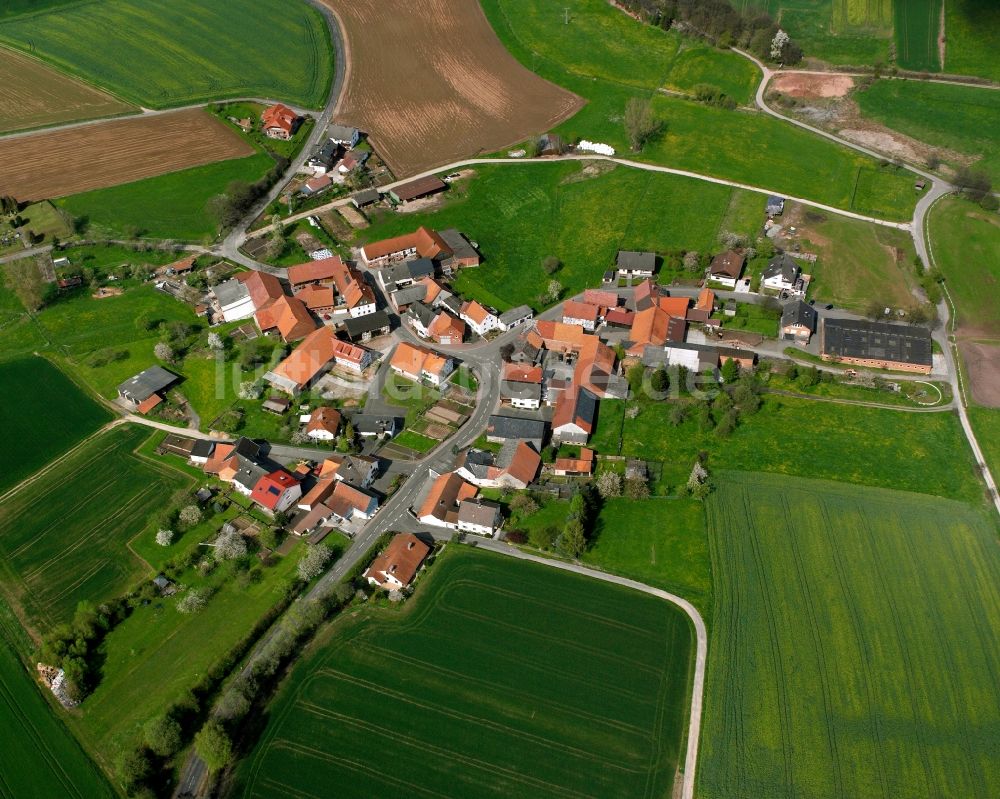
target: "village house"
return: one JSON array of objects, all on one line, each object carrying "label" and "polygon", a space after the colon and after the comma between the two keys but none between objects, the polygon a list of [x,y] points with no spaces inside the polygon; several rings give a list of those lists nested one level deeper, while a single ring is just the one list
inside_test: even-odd
[{"label": "village house", "polygon": [[600,318],[600,308],[596,305],[572,300],[568,300],[564,303],[562,320],[564,324],[577,325],[590,332],[594,331],[598,325]]},{"label": "village house", "polygon": [[327,140],[318,146],[317,150],[305,161],[305,167],[317,177],[323,177],[333,170],[336,163],[339,157],[340,148],[337,143]]},{"label": "village house", "polygon": [[455,471],[437,475],[432,470],[430,487],[426,496],[415,514],[420,523],[433,526],[457,529],[459,507],[462,502],[475,497],[478,492],[475,486],[464,481]]},{"label": "village house", "polygon": [[499,323],[498,317],[492,312],[476,301],[470,301],[463,304],[460,314],[460,318],[468,324],[477,335],[483,336],[491,330],[498,329]]},{"label": "village house", "polygon": [[746,258],[745,253],[735,250],[727,250],[715,256],[709,267],[709,280],[729,289],[734,289],[742,275],[745,266]]},{"label": "village house", "polygon": [[557,458],[552,467],[552,473],[557,476],[578,477],[592,476],[595,466],[595,454],[593,450],[584,447],[580,451],[579,458]]},{"label": "village house", "polygon": [[417,537],[407,532],[395,536],[386,548],[372,563],[363,576],[373,585],[388,591],[398,590],[410,586],[421,565],[431,552],[431,548]]},{"label": "village house", "polygon": [[378,475],[379,463],[378,459],[373,457],[354,454],[335,454],[325,459],[318,468],[318,475],[320,479],[331,478],[364,488],[370,487]]},{"label": "village house", "polygon": [[799,298],[786,304],[782,309],[781,324],[781,338],[804,344],[808,343],[816,327],[817,315],[815,309]]},{"label": "village house", "polygon": [[435,353],[421,347],[417,347],[406,342],[401,342],[397,346],[390,362],[390,368],[396,373],[416,382],[424,380],[436,386],[440,385],[444,382],[454,369],[454,363],[452,359]]},{"label": "village house", "polygon": [[501,510],[498,504],[478,498],[474,500],[466,500],[460,503],[457,518],[457,528],[461,531],[483,536],[493,536],[501,525]]},{"label": "village house", "polygon": [[255,309],[249,290],[244,281],[233,278],[217,285],[212,290],[224,322],[230,322],[248,318],[253,316]]},{"label": "village house", "polygon": [[651,252],[619,251],[617,255],[616,266],[618,276],[622,278],[652,278],[656,270],[656,254]]},{"label": "village house", "polygon": [[331,123],[327,129],[328,140],[338,145],[348,148],[353,148],[359,143],[361,136],[361,131],[356,128],[335,123]]},{"label": "village house", "polygon": [[820,329],[820,352],[823,360],[840,362],[870,368],[890,369],[925,374],[930,374],[933,366],[933,349],[930,331],[924,327],[857,320],[824,317]]},{"label": "village house", "polygon": [[309,438],[318,441],[331,441],[336,438],[341,424],[342,417],[339,411],[330,407],[322,406],[313,410],[309,416],[304,431]]},{"label": "village house", "polygon": [[761,288],[765,291],[771,291],[782,295],[791,294],[804,295],[806,290],[800,277],[801,269],[792,257],[785,253],[781,253],[770,261],[762,274]]},{"label": "village house", "polygon": [[261,116],[263,132],[268,138],[286,140],[291,139],[297,130],[301,122],[301,118],[291,109],[281,103],[265,108]]},{"label": "village house", "polygon": [[177,375],[160,366],[156,365],[146,369],[124,382],[118,385],[117,390],[120,401],[130,409],[145,415],[163,401],[166,391],[181,379]]},{"label": "village house", "polygon": [[442,255],[449,256],[453,253],[438,233],[426,227],[422,226],[412,233],[374,242],[363,246],[360,251],[363,262],[371,267],[380,266],[395,260],[413,257],[435,259]]},{"label": "village house", "polygon": [[456,473],[468,482],[478,487],[524,489],[534,481],[541,465],[541,457],[531,445],[524,441],[510,440],[504,443],[499,453],[495,454],[487,450],[470,449],[462,456]]},{"label": "village house", "polygon": [[275,368],[264,375],[264,380],[294,396],[313,385],[333,363],[352,372],[361,373],[373,362],[371,351],[338,339],[332,329],[324,326],[310,334],[282,361]]},{"label": "village house", "polygon": [[552,421],[552,430],[553,440],[562,443],[585,444],[593,431],[597,413],[598,398],[588,390],[574,384],[562,394],[556,405]]},{"label": "village house", "polygon": [[785,202],[785,199],[779,196],[773,195],[769,195],[766,202],[766,214],[770,217],[779,216],[783,214]]},{"label": "village house", "polygon": [[496,443],[501,443],[511,440],[524,441],[530,443],[536,451],[541,451],[546,435],[547,423],[542,420],[496,414],[489,417],[486,429],[487,442]]},{"label": "village house", "polygon": [[351,420],[357,435],[363,438],[392,438],[402,430],[405,420],[402,418],[384,414],[356,413]]},{"label": "village house", "polygon": [[464,338],[466,326],[464,322],[444,311],[440,311],[433,318],[427,328],[427,336],[439,344],[444,346],[460,344]]},{"label": "village house", "polygon": [[502,403],[506,403],[515,408],[527,410],[532,410],[540,408],[542,395],[542,384],[507,381],[501,381],[500,398]]},{"label": "village house", "polygon": [[378,310],[373,313],[357,317],[346,318],[342,323],[345,337],[352,343],[365,342],[375,338],[389,334],[391,329],[391,321],[385,310]]},{"label": "village house", "polygon": [[332,187],[333,181],[329,175],[322,175],[307,180],[299,191],[303,196],[310,197],[318,195],[326,191]]},{"label": "village house", "polygon": [[408,307],[405,314],[405,318],[416,333],[422,338],[430,338],[429,329],[437,313],[428,305],[421,301],[413,301]]},{"label": "village house", "polygon": [[301,484],[285,470],[281,469],[268,473],[258,480],[251,492],[250,497],[253,501],[267,512],[274,514],[283,512],[290,508],[301,495]]},{"label": "village house", "polygon": [[302,339],[317,328],[317,324],[306,306],[300,299],[281,294],[278,298],[256,312],[255,319],[262,334],[278,333],[283,340],[290,343]]},{"label": "village house", "polygon": [[368,159],[370,155],[370,151],[355,148],[348,151],[337,166],[337,170],[342,174],[348,174],[363,165]]},{"label": "village house", "polygon": [[296,298],[303,303],[311,313],[324,316],[332,312],[336,306],[336,297],[334,289],[330,286],[316,284],[312,284],[304,287],[295,294]]}]

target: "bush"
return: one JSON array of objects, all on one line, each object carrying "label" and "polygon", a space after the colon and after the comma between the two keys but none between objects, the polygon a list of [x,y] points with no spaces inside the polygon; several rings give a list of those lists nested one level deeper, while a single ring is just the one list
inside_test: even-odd
[{"label": "bush", "polygon": [[179,613],[187,614],[196,613],[204,609],[207,604],[208,599],[208,595],[206,591],[199,589],[191,589],[177,602],[176,607]]},{"label": "bush", "polygon": [[214,719],[208,721],[195,737],[195,748],[199,756],[204,761],[210,772],[217,772],[228,764],[232,755],[232,742],[220,723]]},{"label": "bush", "polygon": [[149,721],[144,728],[144,738],[147,745],[153,753],[162,757],[169,757],[179,751],[182,742],[180,725],[172,718],[164,716]]},{"label": "bush", "polygon": [[155,540],[159,546],[166,547],[170,546],[173,542],[174,536],[174,532],[169,529],[161,529],[156,533]]},{"label": "bush", "polygon": [[305,582],[308,582],[321,574],[329,561],[332,553],[327,547],[320,545],[309,545],[307,549],[306,553],[299,562],[297,568],[298,578]]},{"label": "bush", "polygon": [[520,530],[512,530],[507,532],[505,537],[507,541],[513,544],[518,544],[518,545],[527,543],[528,537],[524,531]]}]

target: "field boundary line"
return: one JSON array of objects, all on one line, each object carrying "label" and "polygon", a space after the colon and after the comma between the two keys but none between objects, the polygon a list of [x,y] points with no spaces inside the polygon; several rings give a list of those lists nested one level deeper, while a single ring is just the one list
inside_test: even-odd
[{"label": "field boundary line", "polygon": [[677,595],[634,580],[603,572],[587,566],[553,560],[528,553],[497,541],[471,536],[476,547],[501,554],[622,586],[660,598],[678,607],[685,612],[694,626],[696,637],[695,669],[692,681],[687,750],[683,770],[683,781],[680,799],[693,799],[702,717],[707,649],[707,634],[704,620],[696,607],[689,601]]}]

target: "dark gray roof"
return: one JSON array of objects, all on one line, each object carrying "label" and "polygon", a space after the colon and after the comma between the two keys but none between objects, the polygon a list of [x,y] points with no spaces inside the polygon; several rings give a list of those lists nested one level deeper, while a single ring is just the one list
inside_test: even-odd
[{"label": "dark gray roof", "polygon": [[655,266],[656,258],[655,253],[649,252],[623,251],[619,251],[617,257],[617,267],[633,271],[640,270],[651,272],[655,270]]},{"label": "dark gray roof", "polygon": [[598,403],[598,398],[591,392],[583,387],[577,394],[574,418],[582,420],[592,425],[596,419]]},{"label": "dark gray roof", "polygon": [[493,466],[495,462],[495,458],[493,453],[487,450],[470,449],[466,454],[462,466],[477,478],[484,479],[488,476],[489,468]]},{"label": "dark gray roof", "polygon": [[343,323],[348,336],[352,339],[371,332],[377,331],[390,326],[390,320],[386,310],[379,310],[375,312],[358,317],[346,318]]},{"label": "dark gray roof", "polygon": [[541,386],[536,383],[527,383],[512,381],[501,381],[501,398],[513,398],[525,400],[533,399],[539,401],[541,398]]},{"label": "dark gray roof", "polygon": [[458,515],[458,521],[482,526],[495,527],[500,517],[500,506],[492,502],[479,499],[475,500],[464,500],[459,504]]},{"label": "dark gray roof", "polygon": [[775,195],[769,195],[767,199],[767,206],[775,205],[779,205],[785,202],[785,198]]},{"label": "dark gray roof", "polygon": [[376,188],[369,188],[357,192],[352,195],[352,199],[357,206],[362,206],[378,202],[381,196]]},{"label": "dark gray roof", "polygon": [[500,322],[505,325],[509,325],[519,320],[526,318],[532,318],[533,314],[533,310],[527,305],[519,305],[504,312],[498,317]]},{"label": "dark gray roof", "polygon": [[895,325],[872,321],[831,318],[827,317],[824,321],[822,348],[823,354],[840,357],[891,361],[929,366],[933,363],[930,329],[909,325]]},{"label": "dark gray roof", "polygon": [[157,365],[144,370],[118,386],[118,390],[120,394],[140,403],[154,394],[167,388],[179,379],[177,375],[162,367]]},{"label": "dark gray roof", "polygon": [[247,490],[251,491],[261,479],[269,473],[269,470],[252,459],[241,455],[237,455],[238,468],[233,478],[234,481],[244,486]]},{"label": "dark gray roof", "polygon": [[396,307],[407,306],[422,300],[426,297],[427,288],[422,284],[415,284],[391,291],[391,297]]},{"label": "dark gray roof", "polygon": [[781,322],[782,327],[793,325],[802,325],[806,327],[811,331],[814,331],[816,322],[817,315],[815,309],[802,300],[797,300],[787,303],[783,308]]},{"label": "dark gray roof", "polygon": [[336,159],[339,149],[339,145],[328,139],[318,148],[310,158],[310,161],[320,162],[328,166],[333,164]]},{"label": "dark gray roof", "polygon": [[359,413],[353,416],[351,420],[356,431],[361,434],[382,434],[388,432],[394,435],[402,427],[404,419],[388,415],[382,415]]},{"label": "dark gray roof", "polygon": [[219,303],[222,307],[241,301],[249,296],[249,291],[244,282],[235,279],[231,279],[215,286],[213,291]]},{"label": "dark gray roof", "polygon": [[254,441],[246,437],[242,437],[235,442],[234,447],[233,454],[241,455],[251,459],[259,459],[261,447]]},{"label": "dark gray roof", "polygon": [[[437,314],[434,310],[422,302],[417,301],[410,304],[408,313],[422,324],[425,328],[429,326]],[[398,291],[396,294],[402,293]]]},{"label": "dark gray roof", "polygon": [[512,416],[492,415],[488,419],[487,435],[502,438],[512,438],[530,440],[544,439],[547,424],[545,421]]},{"label": "dark gray roof", "polygon": [[457,316],[461,314],[462,302],[460,298],[453,294],[449,294],[446,296],[439,295],[438,301],[438,305],[442,306],[450,311]]},{"label": "dark gray roof", "polygon": [[209,457],[214,450],[216,442],[212,441],[199,439],[195,441],[191,451],[191,456],[196,457]]},{"label": "dark gray roof", "polygon": [[449,228],[438,232],[440,236],[451,249],[455,258],[467,258],[478,257],[478,253],[465,236],[459,231],[453,228]]},{"label": "dark gray roof", "polygon": [[417,280],[423,277],[434,277],[434,264],[432,260],[425,258],[417,258],[390,265],[380,270],[379,274],[384,285],[389,285],[406,280]]},{"label": "dark gray roof", "polygon": [[770,279],[780,274],[785,282],[794,282],[798,275],[800,270],[798,265],[792,257],[785,253],[781,253],[771,260],[763,273],[763,279]]},{"label": "dark gray roof", "polygon": [[331,123],[326,131],[329,138],[344,141],[350,141],[360,132],[355,128],[335,123]]}]

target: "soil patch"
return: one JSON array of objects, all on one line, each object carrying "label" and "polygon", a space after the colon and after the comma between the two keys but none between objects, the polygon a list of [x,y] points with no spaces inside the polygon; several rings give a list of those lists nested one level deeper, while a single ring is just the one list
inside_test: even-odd
[{"label": "soil patch", "polygon": [[805,73],[782,73],[775,76],[772,80],[771,87],[776,91],[796,98],[833,98],[846,96],[854,86],[854,81],[852,77],[845,75],[811,74]]},{"label": "soil patch", "polygon": [[959,350],[965,364],[972,397],[977,404],[992,408],[1000,408],[1000,344],[986,344],[967,341],[960,341]]}]

